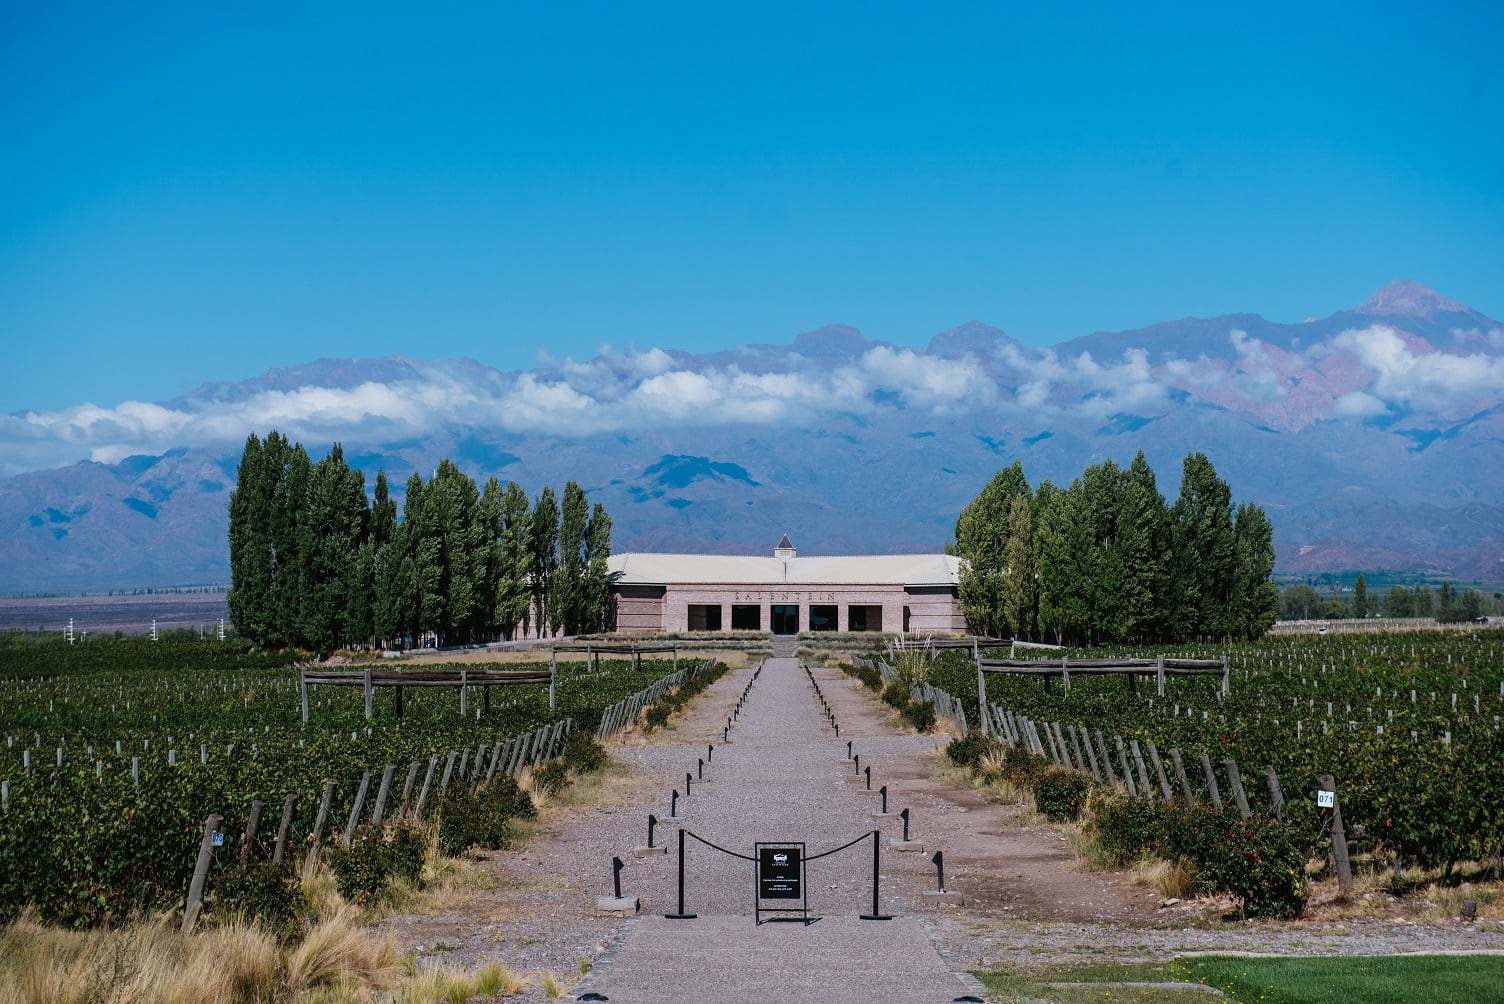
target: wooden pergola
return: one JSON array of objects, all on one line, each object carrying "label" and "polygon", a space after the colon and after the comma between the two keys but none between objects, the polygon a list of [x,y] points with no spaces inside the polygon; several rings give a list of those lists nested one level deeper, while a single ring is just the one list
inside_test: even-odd
[{"label": "wooden pergola", "polygon": [[483,668],[477,669],[425,668],[368,669],[349,671],[312,670],[305,666],[301,668],[300,681],[302,722],[309,722],[309,687],[314,686],[360,687],[364,690],[365,719],[373,718],[375,689],[395,688],[397,718],[403,717],[403,691],[409,687],[432,688],[458,688],[460,697],[460,716],[466,716],[468,709],[468,690],[474,686],[483,690],[485,712],[490,711],[492,687],[548,684],[550,712],[556,709],[555,671],[509,671]]},{"label": "wooden pergola", "polygon": [[1066,690],[1070,689],[1071,676],[1095,676],[1126,675],[1132,685],[1139,676],[1155,675],[1158,696],[1165,696],[1165,681],[1168,676],[1220,676],[1222,695],[1230,692],[1229,674],[1226,657],[1210,660],[1176,658],[1160,655],[1153,658],[1088,659],[1065,656],[1055,659],[976,659],[979,708],[983,709],[982,720],[985,734],[988,720],[985,675],[991,673],[1042,677],[1047,685],[1052,678],[1059,676]]}]

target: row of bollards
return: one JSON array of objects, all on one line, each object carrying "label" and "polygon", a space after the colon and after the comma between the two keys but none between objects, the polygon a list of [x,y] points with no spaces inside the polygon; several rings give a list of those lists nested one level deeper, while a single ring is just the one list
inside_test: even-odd
[{"label": "row of bollards", "polygon": [[[705,768],[714,764],[715,743],[707,743],[704,757],[697,757],[694,771],[685,771],[682,797],[679,788],[671,789],[668,816],[661,819],[651,812],[647,818],[647,840],[645,845],[634,848],[634,857],[641,859],[656,855],[667,855],[669,847],[656,841],[656,830],[661,823],[678,824],[684,823],[684,817],[680,815],[680,798],[689,798],[695,785],[705,783]],[[618,857],[612,857],[612,895],[598,897],[597,904],[601,911],[636,913],[640,908],[640,900],[636,897],[624,897],[621,887],[622,860]],[[730,732],[738,721],[753,686],[762,671],[759,665],[738,696],[732,715],[726,718],[723,733],[722,745],[730,744]],[[681,828],[679,832],[679,913],[667,916],[686,918],[695,916],[683,912],[684,863],[684,843],[685,831]]]},{"label": "row of bollards", "polygon": [[[880,809],[870,814],[876,819],[899,818],[902,824],[902,837],[889,838],[890,849],[898,851],[924,851],[923,843],[911,833],[911,809],[905,808],[896,814],[889,811],[887,784],[874,789],[870,762],[864,766],[852,740],[847,740],[845,759],[853,764],[853,773],[863,779],[862,792],[880,797]],[[661,819],[654,814],[647,815],[647,845],[633,849],[638,859],[657,854],[668,855],[669,847],[656,841],[656,829],[660,823],[682,824],[684,819],[679,812],[680,790],[671,789],[669,816]],[[621,885],[622,859],[612,857],[612,896],[599,896],[598,908],[604,911],[636,913],[640,908],[640,899],[623,895]],[[892,916],[881,912],[879,898],[881,847],[881,830],[873,830],[872,910],[859,916],[865,920],[887,920]],[[685,910],[685,829],[681,826],[678,832],[678,899],[676,912],[664,914],[667,919],[693,919],[696,915]],[[936,890],[922,893],[927,902],[961,903],[961,894],[949,891],[945,885],[943,852],[937,850],[931,859],[936,869]],[[689,798],[695,784],[705,784],[705,768],[714,764],[715,744],[709,743],[703,757],[697,757],[694,771],[685,771],[683,797]],[[731,744],[730,733],[738,722],[751,690],[761,671],[759,667],[745,685],[723,727],[722,745]],[[838,740],[841,731],[835,714],[809,667],[803,667],[821,705],[827,723]]]},{"label": "row of bollards", "polygon": [[[874,791],[872,784],[872,767],[870,763],[864,766],[852,740],[847,740],[845,759],[853,764],[854,773],[863,777],[864,784],[863,791],[880,797],[880,809],[871,815],[878,819],[894,818],[888,807],[888,788],[884,784]],[[946,889],[944,879],[944,857],[942,851],[936,851],[931,860],[937,871],[937,890],[924,892],[925,901],[934,902],[961,903],[961,895]],[[889,840],[890,848],[900,851],[923,851],[923,843],[911,834],[911,809],[905,808],[896,815],[902,822],[902,837]],[[836,738],[840,738],[839,726],[835,715],[812,672],[806,667],[806,675],[818,698]],[[888,919],[880,914],[877,907],[878,855],[876,840],[878,831],[874,831],[874,901],[872,915],[863,915],[863,919]]]}]

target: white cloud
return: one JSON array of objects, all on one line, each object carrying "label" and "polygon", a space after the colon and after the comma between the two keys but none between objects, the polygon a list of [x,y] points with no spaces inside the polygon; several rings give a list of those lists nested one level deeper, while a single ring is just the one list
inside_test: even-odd
[{"label": "white cloud", "polygon": [[237,400],[188,399],[175,406],[130,401],[111,408],[85,404],[61,410],[0,416],[0,476],[91,459],[108,462],[136,453],[158,454],[172,447],[235,448],[250,431],[280,430],[307,443],[370,443],[419,437],[441,428],[477,426],[520,434],[590,435],[685,425],[797,423],[835,412],[861,414],[892,408],[891,397],[908,409],[943,415],[983,412],[1005,416],[1026,411],[1043,421],[1098,420],[1119,413],[1154,415],[1166,408],[1171,390],[1189,393],[1266,422],[1282,408],[1300,409],[1297,418],[1370,417],[1400,406],[1450,413],[1476,401],[1504,399],[1504,361],[1485,346],[1504,347],[1504,331],[1467,332],[1477,354],[1443,353],[1386,327],[1374,325],[1291,354],[1234,329],[1226,336],[1236,358],[1170,358],[1151,366],[1147,350],[1127,347],[1118,357],[1070,356],[1005,343],[987,357],[936,358],[914,349],[875,345],[857,357],[834,362],[750,348],[730,355],[744,365],[703,365],[658,348],[603,351],[585,363],[569,360],[518,374],[503,374],[468,362],[413,363],[401,376],[340,388],[306,386],[257,391]]},{"label": "white cloud", "polygon": [[1380,400],[1431,410],[1450,415],[1466,409],[1481,398],[1497,399],[1504,395],[1504,358],[1479,354],[1461,355],[1438,352],[1415,353],[1399,334],[1387,326],[1377,325],[1365,329],[1342,332],[1331,340],[1331,348],[1352,353],[1362,366],[1375,374],[1368,391]]},{"label": "white cloud", "polygon": [[1333,403],[1332,411],[1333,417],[1344,418],[1366,418],[1386,413],[1388,408],[1383,401],[1364,391],[1354,391],[1337,398]]}]

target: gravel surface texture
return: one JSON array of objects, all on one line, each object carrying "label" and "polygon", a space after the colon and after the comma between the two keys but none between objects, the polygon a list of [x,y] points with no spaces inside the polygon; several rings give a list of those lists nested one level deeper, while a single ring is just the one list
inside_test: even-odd
[{"label": "gravel surface texture", "polygon": [[[1325,955],[1504,949],[1504,935],[1468,925],[1371,922],[1218,923],[1159,909],[1158,898],[1120,874],[1084,871],[1056,828],[1031,824],[1026,813],[932,779],[947,737],[906,734],[870,692],[830,669],[811,670],[841,729],[838,739],[803,668],[777,659],[761,672],[724,743],[721,734],[754,670],[729,671],[668,728],[611,745],[615,766],[586,803],[550,811],[524,848],[487,855],[482,865],[490,886],[456,898],[443,913],[392,917],[380,925],[425,965],[474,969],[493,960],[530,975],[549,971],[568,984],[578,979],[582,962],[596,968],[570,992],[605,992],[614,1000],[801,1000],[805,997],[762,994],[745,980],[760,970],[813,1000],[832,1000],[833,987],[853,985],[844,959],[864,959],[865,971],[898,979],[886,960],[912,959],[897,968],[933,983],[936,1001],[979,991],[952,972],[952,967],[1036,970],[1058,963],[1163,960],[1182,952],[1216,950]],[[632,850],[646,843],[648,813],[665,820],[676,788],[685,830],[738,854],[751,855],[754,840],[804,841],[812,855],[856,839],[856,846],[808,865],[812,925],[752,924],[753,865],[690,840],[686,860],[685,908],[700,915],[696,921],[663,921],[677,905],[676,823],[660,821],[655,842],[669,844],[672,853],[637,859]],[[701,993],[672,997],[666,983],[646,984],[633,975],[634,955],[666,972],[673,942],[697,927],[712,945],[679,970],[700,980]],[[922,853],[897,853],[887,843],[902,832],[899,818],[873,819],[878,801],[846,755],[846,742],[872,772],[873,789],[888,784],[890,810],[911,809],[911,834],[925,845]],[[611,891],[611,857],[623,858],[623,892],[641,901],[640,915],[602,914],[595,899]],[[900,920],[868,923],[852,919],[871,908],[871,829],[881,831],[881,908]],[[947,886],[967,897],[963,906],[928,903],[922,893],[935,888],[935,850],[944,850]],[[787,970],[773,963],[790,951],[809,962]],[[518,1000],[547,1000],[537,977]],[[864,998],[922,1000],[931,995],[917,992]],[[709,761],[684,796],[685,773],[696,774],[702,757]]]}]

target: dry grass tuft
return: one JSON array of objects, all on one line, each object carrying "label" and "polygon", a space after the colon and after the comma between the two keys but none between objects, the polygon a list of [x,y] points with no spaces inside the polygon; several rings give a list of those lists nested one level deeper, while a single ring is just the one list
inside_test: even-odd
[{"label": "dry grass tuft", "polygon": [[348,906],[338,890],[337,882],[331,868],[317,855],[311,854],[305,859],[300,877],[301,887],[309,910],[319,919],[328,919],[340,913]]},{"label": "dry grass tuft", "polygon": [[477,991],[485,996],[514,995],[521,993],[528,985],[528,979],[499,963],[491,963],[481,969],[476,976]]},{"label": "dry grass tuft", "polygon": [[397,970],[397,951],[390,937],[376,934],[359,926],[356,910],[347,908],[315,925],[289,956],[287,962],[287,983],[295,992],[344,983],[384,985]]},{"label": "dry grass tuft", "polygon": [[1184,899],[1189,898],[1193,891],[1198,877],[1198,871],[1194,863],[1184,858],[1172,862],[1145,854],[1130,866],[1129,873],[1132,881],[1136,884],[1154,888],[1162,897]]},{"label": "dry grass tuft", "polygon": [[255,925],[234,922],[187,937],[178,932],[178,918],[165,914],[146,920],[135,920],[117,929],[77,932],[41,927],[27,915],[5,929],[0,954],[0,999],[38,1004],[83,1004],[90,1001],[112,1004],[213,1004],[223,1001],[257,1001],[274,999],[281,984],[282,958],[275,938]]}]

